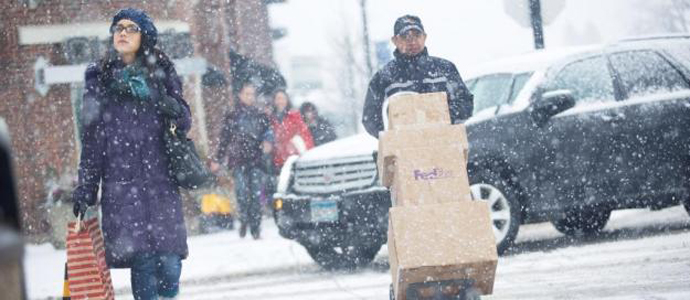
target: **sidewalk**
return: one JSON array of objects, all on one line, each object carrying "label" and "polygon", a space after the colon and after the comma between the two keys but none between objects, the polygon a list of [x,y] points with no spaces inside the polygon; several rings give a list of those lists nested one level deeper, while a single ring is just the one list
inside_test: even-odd
[{"label": "sidewalk", "polygon": [[[316,266],[302,246],[295,242],[280,237],[276,225],[272,219],[264,219],[262,225],[262,239],[255,241],[248,234],[246,239],[240,239],[237,230],[227,231],[190,237],[188,241],[190,254],[188,258],[183,261],[182,276],[181,280],[183,284],[192,284],[196,281],[212,278],[226,278],[279,271],[298,271],[304,268],[312,268]],[[29,299],[47,299],[56,298],[61,296],[66,255],[64,250],[56,250],[49,243],[38,245],[27,245],[26,250],[25,266]],[[112,270],[113,284],[118,294],[129,293],[129,269],[116,269]]]}]

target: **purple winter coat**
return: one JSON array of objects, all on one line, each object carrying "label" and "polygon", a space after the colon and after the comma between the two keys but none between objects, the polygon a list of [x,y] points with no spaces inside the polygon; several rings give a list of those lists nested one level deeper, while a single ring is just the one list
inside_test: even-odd
[{"label": "purple winter coat", "polygon": [[161,97],[161,93],[152,82],[158,82],[164,85],[170,96],[183,104],[185,112],[177,121],[178,127],[186,131],[191,127],[191,116],[189,108],[182,96],[182,84],[171,62],[159,65],[164,74],[163,78],[146,80],[152,96],[146,105],[109,91],[100,80],[102,69],[94,63],[88,67],[85,74],[85,91],[81,114],[83,128],[81,137],[82,149],[79,168],[79,184],[74,193],[74,199],[92,205],[96,203],[99,184],[101,189],[102,228],[104,233],[106,260],[109,266],[115,268],[129,268],[134,255],[138,253],[166,252],[179,254],[183,259],[188,255],[187,237],[179,189],[168,174],[167,163],[162,136],[164,128],[163,118],[154,107]]}]

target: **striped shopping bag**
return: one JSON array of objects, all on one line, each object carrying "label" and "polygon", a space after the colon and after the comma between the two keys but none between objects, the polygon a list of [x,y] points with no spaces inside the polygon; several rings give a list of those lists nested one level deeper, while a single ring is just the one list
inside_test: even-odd
[{"label": "striped shopping bag", "polygon": [[68,224],[68,233],[66,241],[67,255],[67,273],[70,299],[110,300],[114,298],[114,292],[109,269],[106,264],[105,257],[103,236],[97,218],[91,218],[80,222],[75,221]]}]

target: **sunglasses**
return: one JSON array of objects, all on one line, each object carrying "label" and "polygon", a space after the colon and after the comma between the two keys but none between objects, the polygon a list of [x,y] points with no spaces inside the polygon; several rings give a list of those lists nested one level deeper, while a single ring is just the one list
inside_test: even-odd
[{"label": "sunglasses", "polygon": [[110,34],[120,33],[124,31],[128,34],[132,34],[141,32],[141,28],[136,25],[131,25],[125,26],[118,24],[117,25],[113,25],[110,29]]}]

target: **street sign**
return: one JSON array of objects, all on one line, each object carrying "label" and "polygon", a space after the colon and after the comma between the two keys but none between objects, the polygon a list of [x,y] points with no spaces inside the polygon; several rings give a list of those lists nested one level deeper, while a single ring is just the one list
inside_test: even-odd
[{"label": "street sign", "polygon": [[[504,4],[504,11],[516,21],[520,25],[528,28],[532,27],[531,22],[529,6],[530,0],[503,0]],[[542,23],[546,25],[553,21],[558,16],[565,6],[565,0],[541,0],[540,7],[541,7]]]}]

